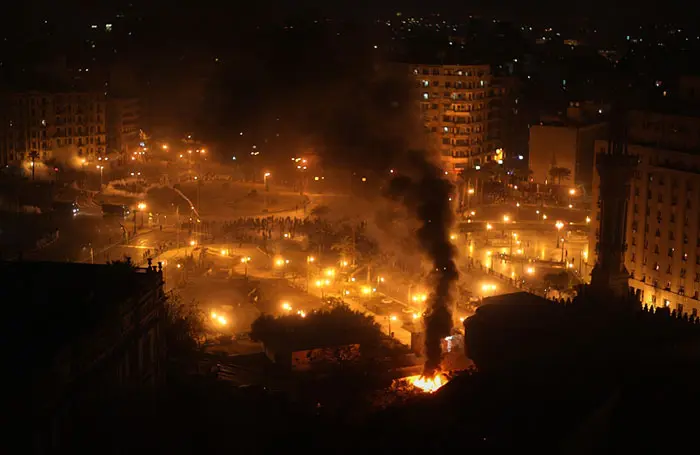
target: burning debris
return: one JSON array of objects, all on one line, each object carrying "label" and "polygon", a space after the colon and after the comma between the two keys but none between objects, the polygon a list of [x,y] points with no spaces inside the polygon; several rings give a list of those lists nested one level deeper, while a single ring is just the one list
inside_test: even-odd
[{"label": "burning debris", "polygon": [[447,383],[449,379],[444,375],[444,374],[437,372],[433,376],[429,377],[422,375],[411,376],[404,379],[408,382],[413,386],[427,393],[433,393],[443,386]]}]

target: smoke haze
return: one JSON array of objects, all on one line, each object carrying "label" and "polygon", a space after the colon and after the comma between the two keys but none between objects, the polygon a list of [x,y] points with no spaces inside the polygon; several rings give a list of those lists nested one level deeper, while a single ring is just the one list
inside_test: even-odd
[{"label": "smoke haze", "polygon": [[[367,176],[367,182],[360,185],[367,190],[363,194],[375,198],[383,193],[403,205],[408,216],[417,221],[417,228],[412,231],[418,245],[432,263],[433,290],[426,315],[426,374],[439,368],[442,338],[448,335],[453,324],[449,309],[451,287],[458,275],[453,258],[455,253],[449,238],[453,217],[449,199],[452,188],[437,160],[430,153],[423,124],[412,92],[415,85],[407,66],[387,64],[367,34],[355,30],[329,31],[320,25],[284,31],[284,36],[256,44],[255,52],[235,67],[256,69],[247,75],[233,74],[228,86],[258,87],[247,94],[254,103],[247,105],[245,96],[236,97],[235,104],[246,113],[239,117],[249,125],[228,129],[244,139],[250,127],[263,132],[274,131],[275,125],[285,124],[279,131],[281,144],[277,152],[272,145],[261,148],[261,154],[287,153],[285,160],[297,153],[312,150],[325,169],[333,168],[349,174]],[[264,77],[264,83],[240,84],[235,79],[251,77]],[[238,132],[246,131],[242,137]]]}]

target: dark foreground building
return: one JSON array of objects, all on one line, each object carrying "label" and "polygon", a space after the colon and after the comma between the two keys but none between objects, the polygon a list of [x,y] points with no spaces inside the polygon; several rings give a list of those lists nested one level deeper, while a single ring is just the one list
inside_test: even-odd
[{"label": "dark foreground building", "polygon": [[65,453],[72,448],[89,445],[101,436],[100,428],[113,432],[117,431],[109,419],[119,413],[119,403],[136,398],[147,401],[151,391],[163,379],[165,351],[163,327],[165,312],[162,271],[157,268],[136,268],[124,263],[105,265],[62,263],[2,262],[0,266],[0,298],[5,308],[2,331],[6,380],[4,417],[2,425],[12,438],[3,439],[4,453]]}]

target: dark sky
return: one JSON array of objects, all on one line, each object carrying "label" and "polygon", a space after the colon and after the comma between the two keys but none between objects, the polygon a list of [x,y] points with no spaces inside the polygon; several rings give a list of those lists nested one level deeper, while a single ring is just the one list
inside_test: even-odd
[{"label": "dark sky", "polygon": [[36,0],[29,6],[21,6],[13,15],[4,15],[14,21],[25,12],[37,16],[53,10],[72,17],[90,15],[92,11],[128,10],[130,3],[134,9],[148,8],[152,13],[164,16],[181,13],[193,13],[197,10],[230,18],[232,24],[247,16],[253,15],[261,19],[303,14],[304,11],[316,11],[330,15],[357,18],[369,18],[401,11],[407,14],[427,14],[434,11],[453,17],[474,13],[529,20],[535,17],[560,17],[574,20],[584,16],[600,21],[607,21],[613,17],[623,20],[630,17],[645,20],[654,20],[660,18],[674,18],[680,20],[693,20],[697,16],[689,13],[689,3],[682,0],[670,0],[662,2],[642,2],[631,0],[619,0],[614,2],[598,0],[571,2],[543,0],[525,2],[517,0],[302,0],[235,1],[227,2],[208,0],[181,0],[177,2],[158,0],[143,2],[136,0],[106,0],[102,2],[81,0],[66,0],[59,2],[52,0]]}]

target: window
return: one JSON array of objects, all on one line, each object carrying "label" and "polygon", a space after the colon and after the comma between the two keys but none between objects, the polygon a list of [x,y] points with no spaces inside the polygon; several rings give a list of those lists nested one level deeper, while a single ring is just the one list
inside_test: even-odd
[{"label": "window", "polygon": [[681,278],[685,278],[686,276],[686,270],[685,268],[681,268],[680,271],[680,276]]},{"label": "window", "polygon": [[673,231],[669,231],[669,235],[668,236],[669,240],[675,240],[675,236]]},{"label": "window", "polygon": [[675,249],[673,248],[669,248],[668,251],[668,255],[669,257],[673,257]]}]

